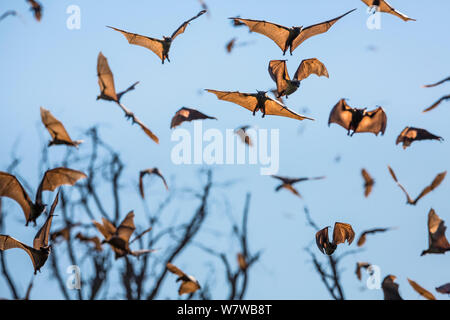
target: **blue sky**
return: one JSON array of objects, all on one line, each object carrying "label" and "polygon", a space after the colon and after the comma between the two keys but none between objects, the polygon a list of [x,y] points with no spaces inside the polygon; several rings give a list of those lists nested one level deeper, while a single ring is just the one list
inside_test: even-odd
[{"label": "blue sky", "polygon": [[[181,22],[195,15],[201,8],[197,1],[65,1],[43,1],[44,9],[42,21],[38,23],[32,18],[25,1],[1,1],[0,13],[10,9],[20,11],[24,21],[10,17],[0,22],[0,86],[2,90],[0,126],[1,170],[5,170],[10,161],[10,149],[22,159],[20,173],[37,186],[41,173],[38,169],[41,147],[50,138],[40,122],[39,107],[47,108],[64,124],[74,140],[92,125],[100,124],[102,137],[121,151],[126,165],[128,202],[123,204],[123,214],[132,209],[139,215],[143,205],[136,205],[135,185],[138,170],[155,166],[181,186],[199,185],[198,172],[201,166],[177,166],[171,163],[170,153],[175,143],[171,141],[170,119],[181,106],[192,107],[220,120],[203,122],[203,128],[231,129],[247,124],[261,128],[280,129],[280,175],[297,177],[325,175],[327,179],[298,185],[303,201],[286,192],[273,193],[277,180],[259,174],[259,167],[246,165],[215,166],[215,180],[239,179],[239,184],[217,191],[217,198],[229,198],[233,216],[241,215],[246,191],[252,191],[252,198],[249,227],[251,248],[265,250],[262,259],[252,272],[247,299],[326,299],[330,298],[304,249],[312,243],[315,231],[306,225],[303,207],[308,206],[318,226],[334,225],[335,221],[351,223],[357,234],[366,229],[388,226],[399,228],[385,234],[370,237],[362,252],[344,259],[342,266],[344,289],[348,299],[381,299],[382,291],[362,289],[353,272],[356,261],[368,261],[380,266],[382,275],[397,275],[402,297],[412,299],[419,298],[407,282],[407,276],[431,291],[448,281],[449,254],[420,257],[420,252],[427,247],[427,213],[432,206],[441,218],[450,222],[449,181],[445,180],[440,187],[413,207],[405,204],[404,195],[389,176],[386,165],[391,165],[409,192],[415,196],[440,172],[448,169],[450,129],[447,121],[450,111],[445,104],[429,113],[421,114],[423,109],[449,91],[447,85],[425,90],[421,85],[437,81],[449,75],[450,44],[448,40],[450,2],[442,0],[429,2],[392,0],[390,4],[418,21],[406,23],[391,15],[381,15],[381,30],[368,30],[366,6],[360,0],[334,1],[329,0],[301,1],[208,1],[210,16],[203,16],[192,23],[174,43],[170,55],[171,63],[162,64],[156,55],[142,47],[130,46],[123,36],[104,26],[108,25],[157,38],[173,33]],[[233,28],[227,18],[238,15],[244,18],[262,19],[288,26],[306,26],[334,18],[353,8],[357,10],[337,23],[328,33],[308,39],[287,58],[291,75],[303,59],[316,57],[324,63],[330,75],[329,79],[312,76],[304,81],[300,89],[287,100],[287,106],[299,112],[307,108],[308,115],[317,120],[301,122],[286,118],[253,116],[246,110],[207,93],[199,94],[199,90],[206,88],[247,92],[275,87],[267,71],[268,60],[283,58],[280,50],[270,39],[242,28]],[[345,96],[351,106],[373,108],[380,104],[388,114],[386,135],[357,134],[351,138],[337,125],[327,126],[329,112],[336,102]],[[111,103],[95,100],[98,93],[96,61],[99,50],[105,55],[115,76],[116,89],[120,90],[139,80],[136,90],[126,95],[122,101],[160,137],[160,145],[155,144],[123,118],[122,112]],[[422,127],[447,140],[443,142],[417,142],[405,151],[395,144],[396,137],[405,126]],[[178,258],[177,264],[186,268],[201,281],[206,279],[205,268],[205,254],[195,248]],[[31,242],[34,234],[24,227],[20,210],[12,201],[4,200],[5,206],[20,218],[12,219],[13,213],[8,215],[7,232],[25,242]],[[207,229],[218,232],[217,241],[232,251],[233,245],[218,231],[226,217],[223,207],[219,206],[207,223]],[[8,263],[29,274],[21,283],[24,288],[33,271],[22,252],[8,252]],[[81,30],[66,29],[66,8],[73,3],[81,8]],[[55,281],[50,281],[49,272],[43,272],[36,280],[43,298],[54,298]],[[364,166],[375,179],[376,184],[370,198],[364,199],[360,171]],[[254,43],[227,54],[223,46],[233,37]],[[217,298],[225,297],[223,281],[218,280],[212,295]],[[177,297],[169,280],[161,297]],[[64,155],[64,147],[49,152],[55,162]],[[0,296],[10,295],[0,278]],[[185,123],[183,128],[193,131],[193,123]],[[349,249],[340,245],[337,254]],[[338,164],[333,161],[338,154],[342,158]]]}]

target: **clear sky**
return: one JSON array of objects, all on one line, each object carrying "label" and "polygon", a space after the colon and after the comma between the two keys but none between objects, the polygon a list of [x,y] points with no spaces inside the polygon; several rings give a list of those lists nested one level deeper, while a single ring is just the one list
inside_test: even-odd
[{"label": "clear sky", "polygon": [[[302,200],[285,191],[273,193],[278,181],[259,174],[259,167],[252,165],[214,166],[216,181],[239,179],[239,183],[218,193],[229,198],[233,215],[241,215],[246,191],[252,191],[252,198],[249,227],[251,248],[264,250],[261,261],[252,272],[247,299],[328,299],[329,295],[320,281],[304,248],[310,246],[317,256],[321,255],[313,243],[315,230],[306,225],[303,207],[308,206],[315,221],[322,228],[338,221],[351,223],[357,233],[375,227],[398,227],[390,232],[370,237],[362,252],[345,258],[342,264],[344,289],[348,299],[382,299],[382,290],[361,290],[364,283],[355,279],[354,270],[356,261],[368,261],[380,266],[382,275],[393,274],[397,276],[403,298],[418,299],[406,278],[411,278],[435,294],[434,288],[449,281],[450,254],[419,257],[428,244],[427,213],[432,206],[441,218],[450,223],[450,183],[447,178],[438,189],[421,200],[416,207],[406,205],[404,195],[389,175],[386,165],[391,165],[409,192],[415,196],[440,172],[449,169],[450,110],[446,104],[426,114],[420,112],[449,91],[449,83],[429,90],[420,86],[449,76],[450,43],[448,39],[450,2],[444,0],[424,1],[391,0],[391,4],[417,21],[405,22],[391,15],[381,15],[381,30],[368,30],[366,6],[360,0],[244,1],[207,1],[211,13],[194,21],[174,43],[170,55],[171,63],[162,64],[156,55],[142,47],[130,46],[123,36],[104,26],[108,25],[153,37],[171,34],[181,22],[195,15],[201,8],[197,0],[169,1],[44,1],[43,19],[39,24],[33,19],[25,1],[0,1],[0,13],[15,8],[22,16],[22,20],[10,17],[0,22],[0,85],[2,96],[0,104],[0,169],[6,170],[12,149],[21,160],[20,173],[36,186],[41,173],[38,169],[41,147],[50,138],[40,122],[39,107],[44,106],[63,122],[74,140],[91,126],[99,124],[101,137],[121,151],[126,165],[127,192],[134,193],[138,170],[155,166],[181,186],[198,185],[198,166],[176,166],[171,162],[170,153],[175,144],[171,140],[170,119],[181,106],[192,107],[220,120],[203,122],[203,128],[231,129],[247,124],[261,128],[280,129],[280,175],[296,177],[325,175],[327,179],[298,185]],[[262,19],[287,26],[307,26],[336,17],[354,8],[358,9],[337,23],[328,33],[308,39],[290,56],[286,56],[289,71],[292,75],[302,59],[316,57],[326,64],[330,79],[313,76],[303,81],[300,89],[287,100],[286,105],[317,120],[301,122],[286,118],[253,116],[246,110],[207,93],[198,94],[204,88],[250,92],[275,87],[267,71],[268,60],[283,58],[281,51],[270,39],[242,28],[233,28],[227,18],[238,15],[244,18]],[[351,106],[373,108],[380,104],[388,114],[386,135],[357,134],[350,138],[342,127],[327,124],[329,111],[340,98],[347,98]],[[107,57],[119,91],[139,79],[138,88],[124,97],[123,103],[135,112],[161,139],[157,146],[137,128],[126,122],[121,111],[111,103],[95,100],[98,93],[96,63],[99,50]],[[395,139],[405,126],[422,127],[444,138],[444,142],[417,142],[407,150],[395,145]],[[5,206],[11,213],[6,221],[8,233],[30,244],[34,234],[25,228],[19,207],[9,200],[4,200]],[[177,263],[191,271],[202,282],[208,275],[197,270],[205,270],[204,253],[197,249],[178,258]],[[23,252],[7,252],[8,262],[15,272],[29,273],[21,283],[23,289],[32,275],[32,267]],[[42,272],[36,281],[43,298],[55,298],[55,282],[50,279],[49,272]],[[66,8],[73,3],[81,8],[81,30],[68,30]],[[377,182],[368,200],[364,198],[360,171],[364,166]],[[227,218],[222,207],[206,222],[209,230],[218,230]],[[233,37],[253,43],[227,54],[223,46]],[[134,194],[123,206],[123,213],[134,208],[137,216],[143,207]],[[221,280],[213,291],[214,298],[224,298],[226,294]],[[55,161],[65,155],[62,147],[49,153]],[[170,284],[160,297],[177,297]],[[0,296],[10,295],[0,278]],[[193,131],[193,123],[185,123],[181,127]],[[336,254],[349,250],[345,245],[339,247]],[[227,238],[217,236],[226,246]],[[333,162],[339,154],[340,162]]]}]

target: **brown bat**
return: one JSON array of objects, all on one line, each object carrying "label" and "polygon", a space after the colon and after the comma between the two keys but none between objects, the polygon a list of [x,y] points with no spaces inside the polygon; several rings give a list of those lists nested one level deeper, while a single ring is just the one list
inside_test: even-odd
[{"label": "brown bat", "polygon": [[374,228],[376,229],[372,229],[364,231],[363,231],[358,239],[357,244],[358,247],[360,247],[364,245],[366,241],[366,237],[367,235],[381,232],[385,232],[389,230],[391,230],[391,228]]},{"label": "brown bat", "polygon": [[28,226],[29,222],[33,222],[36,226],[36,219],[46,210],[46,206],[42,201],[42,191],[53,191],[61,185],[73,185],[80,179],[88,177],[82,172],[67,168],[60,167],[46,171],[41,181],[37,190],[34,203],[16,177],[6,172],[0,172],[0,197],[8,197],[16,201],[21,207],[26,219],[26,226]]},{"label": "brown bat", "polygon": [[428,249],[422,251],[421,256],[428,254],[445,254],[445,252],[450,251],[450,245],[445,235],[446,228],[444,220],[440,219],[440,217],[435,213],[434,209],[430,209],[428,216],[428,231],[429,245]]},{"label": "brown bat", "polygon": [[304,177],[300,178],[291,178],[272,175],[272,177],[278,179],[282,181],[282,184],[281,184],[275,188],[275,191],[280,191],[278,190],[284,189],[288,190],[294,194],[295,195],[301,198],[301,196],[299,192],[293,187],[293,184],[300,182],[311,180],[318,180],[326,178],[324,176],[320,177],[308,178]]},{"label": "brown bat", "polygon": [[67,226],[61,229],[51,233],[50,236],[52,243],[57,243],[59,239],[60,238],[61,238],[67,241],[70,239],[70,233],[72,229],[81,225],[82,224],[78,223],[73,224],[69,223]]},{"label": "brown bat", "polygon": [[391,275],[387,275],[384,279],[381,286],[383,291],[384,296],[384,300],[403,300],[399,293],[399,286],[396,282],[395,284],[396,276]]},{"label": "brown bat", "polygon": [[218,99],[231,102],[239,105],[253,112],[253,116],[259,109],[262,113],[263,118],[267,115],[273,115],[286,117],[295,119],[300,120],[308,119],[309,120],[314,120],[314,119],[303,116],[291,110],[279,102],[273,99],[268,96],[266,91],[259,91],[255,94],[247,93],[241,93],[237,91],[232,92],[228,91],[220,91],[208,89],[204,89],[207,91],[216,95]]},{"label": "brown bat", "polygon": [[207,12],[205,10],[201,10],[197,15],[190,19],[186,21],[169,37],[163,36],[162,40],[140,35],[138,34],[132,33],[112,27],[106,26],[121,33],[124,35],[130,44],[141,46],[146,48],[150,50],[158,56],[161,60],[163,65],[166,58],[170,63],[169,55],[169,51],[173,41],[177,36],[185,32],[186,27],[188,26],[190,22]]},{"label": "brown bat", "polygon": [[248,268],[248,264],[245,257],[242,253],[238,253],[237,256],[238,265],[240,269],[240,270],[244,271]]},{"label": "brown bat", "polygon": [[247,144],[248,146],[252,146],[253,144],[252,140],[250,138],[246,132],[250,127],[251,126],[245,125],[247,126],[242,126],[234,130],[234,133],[238,135],[243,143]]},{"label": "brown bat", "polygon": [[139,188],[142,199],[144,199],[145,198],[144,189],[143,179],[145,175],[155,175],[161,178],[166,189],[167,190],[169,189],[165,179],[163,175],[161,173],[158,168],[150,168],[152,169],[148,169],[140,171],[139,178]]},{"label": "brown bat", "polygon": [[201,287],[198,281],[192,276],[186,274],[174,265],[173,264],[169,262],[166,266],[169,271],[174,274],[178,276],[177,280],[175,281],[177,282],[181,281],[181,284],[179,288],[178,292],[180,296],[183,294],[190,294],[195,292],[199,289],[201,288]]},{"label": "brown bat", "polygon": [[450,77],[448,77],[444,79],[435,83],[427,85],[425,85],[422,87],[428,88],[438,86],[448,81],[450,81]]},{"label": "brown bat", "polygon": [[184,122],[186,121],[190,121],[202,119],[213,119],[217,120],[217,118],[208,116],[197,110],[184,107],[182,107],[182,108],[178,110],[172,119],[170,129],[174,128],[180,125]]},{"label": "brown bat", "polygon": [[35,237],[33,243],[33,248],[13,238],[8,235],[0,235],[0,251],[4,251],[10,249],[16,248],[23,249],[30,257],[34,267],[34,274],[36,274],[44,265],[51,251],[51,246],[48,244],[51,225],[54,214],[55,209],[58,203],[59,190],[52,205],[48,216],[44,225],[40,228]]},{"label": "brown bat", "polygon": [[361,269],[363,269],[367,270],[371,265],[370,263],[364,262],[357,262],[356,267],[355,273],[359,281],[360,279],[360,282],[362,278]]},{"label": "brown bat", "polygon": [[[379,107],[371,111],[366,111],[366,109],[351,108],[346,102],[345,99],[341,99],[333,108],[330,114],[328,122],[329,127],[331,123],[335,123],[346,129],[348,135],[352,136],[356,133],[365,132],[370,132],[376,135],[380,133],[384,135],[387,123],[387,117],[382,107]],[[349,131],[353,131],[351,135]]]},{"label": "brown bat", "polygon": [[396,142],[396,146],[400,143],[404,144],[403,145],[403,149],[405,149],[410,146],[412,142],[422,140],[433,140],[442,141],[443,137],[437,136],[424,129],[417,128],[413,127],[407,127],[398,135]]},{"label": "brown bat", "polygon": [[408,278],[409,279],[407,279],[409,283],[413,288],[415,291],[428,300],[436,300],[435,296],[430,292],[422,287],[414,281]]},{"label": "brown bat", "polygon": [[438,106],[444,101],[450,100],[450,95],[446,95],[442,97],[438,100],[432,105],[424,110],[423,111],[424,113],[429,111],[437,107]]},{"label": "brown bat", "polygon": [[286,60],[271,60],[269,63],[268,70],[272,80],[276,83],[277,87],[277,93],[276,97],[279,98],[282,96],[286,96],[287,99],[290,94],[295,92],[299,88],[301,81],[307,78],[312,74],[316,74],[318,76],[324,76],[328,78],[329,76],[328,72],[324,64],[315,58],[309,58],[311,59],[306,59],[301,62],[294,76],[293,80],[290,79],[286,65]]},{"label": "brown bat", "polygon": [[34,16],[37,21],[40,21],[42,16],[42,12],[43,10],[42,6],[38,1],[34,0],[26,0],[31,7],[30,8],[31,11],[33,11]]},{"label": "brown bat", "polygon": [[437,292],[444,294],[449,294],[450,296],[450,283],[448,283],[443,285],[439,287],[437,287],[435,288]]},{"label": "brown bat", "polygon": [[425,187],[419,195],[413,200],[409,195],[404,187],[399,183],[397,178],[393,170],[389,165],[388,167],[389,171],[392,177],[397,184],[400,188],[405,194],[407,199],[407,203],[411,205],[416,205],[419,200],[432,191],[440,185],[444,179],[446,175],[446,171],[442,172],[437,175],[429,186]]},{"label": "brown bat", "polygon": [[353,242],[355,235],[355,233],[350,224],[344,223],[336,222],[334,226],[333,235],[333,240],[331,243],[329,240],[328,231],[329,225],[316,233],[316,243],[320,251],[328,255],[332,255],[337,248],[337,245],[343,243],[347,241],[349,246]]},{"label": "brown bat", "polygon": [[230,53],[233,49],[233,48],[237,47],[241,47],[249,45],[252,42],[236,42],[237,38],[232,38],[232,39],[228,41],[225,47],[227,52]]},{"label": "brown bat", "polygon": [[327,32],[338,20],[357,9],[353,9],[338,17],[324,22],[303,28],[302,26],[298,27],[294,26],[290,28],[280,25],[262,20],[243,19],[238,17],[228,18],[241,23],[247,25],[250,31],[259,33],[273,40],[280,48],[283,52],[283,56],[289,48],[291,54],[302,43],[307,39],[313,36]]},{"label": "brown bat", "polygon": [[371,8],[375,8],[375,12],[377,11],[391,14],[396,16],[407,22],[407,21],[411,20],[412,21],[417,21],[414,19],[410,18],[404,14],[394,9],[387,1],[383,0],[362,0],[365,4]]},{"label": "brown bat", "polygon": [[368,197],[370,194],[375,183],[375,181],[365,169],[363,168],[361,171],[362,176],[364,180],[364,193],[365,197]]},{"label": "brown bat", "polygon": [[62,123],[53,116],[50,112],[42,107],[40,108],[41,118],[42,122],[50,134],[52,139],[47,146],[58,145],[64,145],[76,147],[84,141],[80,140],[73,141],[70,137]]},{"label": "brown bat", "polygon": [[120,102],[121,97],[126,93],[134,89],[139,82],[135,83],[125,90],[117,94],[115,88],[113,74],[109,67],[108,62],[105,56],[100,52],[98,56],[97,65],[97,70],[98,82],[100,89],[100,94],[97,98],[97,100],[102,99],[102,100],[111,101],[115,102],[124,112],[127,119],[131,119],[133,124],[135,123],[139,125],[141,128],[154,142],[159,143],[158,137],[149,129],[129,110]]},{"label": "brown bat", "polygon": [[84,235],[80,233],[76,233],[78,234],[74,237],[77,239],[81,242],[88,243],[93,243],[94,245],[94,249],[99,252],[100,252],[103,250],[102,245],[100,240],[97,236],[91,237],[84,236]]}]

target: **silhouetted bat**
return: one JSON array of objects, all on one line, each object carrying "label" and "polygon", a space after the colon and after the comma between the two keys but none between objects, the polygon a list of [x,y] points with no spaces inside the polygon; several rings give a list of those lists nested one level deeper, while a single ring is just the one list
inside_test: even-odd
[{"label": "silhouetted bat", "polygon": [[272,79],[277,85],[277,93],[276,97],[279,98],[282,96],[286,96],[287,99],[290,94],[295,92],[300,86],[300,82],[310,76],[311,74],[315,74],[320,77],[321,76],[329,77],[328,72],[326,68],[322,62],[315,58],[303,60],[295,73],[293,80],[290,79],[287,69],[286,64],[286,60],[271,60],[269,63],[268,70],[270,75]]},{"label": "silhouetted bat", "polygon": [[40,109],[42,122],[50,134],[52,138],[48,145],[49,146],[55,145],[59,145],[63,144],[64,145],[76,147],[84,141],[78,140],[76,141],[72,140],[61,122],[54,117],[49,111],[41,107]]},{"label": "silhouetted bat", "polygon": [[399,293],[399,286],[396,282],[395,284],[396,276],[391,275],[387,275],[384,279],[381,286],[384,294],[384,300],[403,300]]},{"label": "silhouetted bat", "polygon": [[370,234],[381,232],[385,232],[391,229],[389,228],[377,228],[368,230],[362,232],[357,242],[357,246],[360,247],[365,244],[366,240],[366,236]]},{"label": "silhouetted bat", "polygon": [[438,86],[448,81],[450,81],[450,77],[448,77],[444,79],[435,83],[427,85],[425,85],[422,87],[428,88]]},{"label": "silhouetted bat", "polygon": [[413,288],[415,291],[428,300],[436,300],[435,296],[430,292],[422,287],[414,281],[408,278],[409,279],[407,279],[409,283]]},{"label": "silhouetted bat", "polygon": [[9,10],[7,11],[0,16],[0,21],[4,19],[9,16],[16,16],[18,15],[16,11],[14,10]]},{"label": "silhouetted bat", "polygon": [[[345,99],[341,99],[334,107],[331,112],[329,117],[328,124],[335,123],[343,127],[348,131],[347,134],[351,136],[356,133],[365,132],[371,132],[378,136],[379,132],[383,135],[385,131],[387,123],[387,117],[382,107],[379,107],[371,111],[366,111],[366,109],[351,108],[346,102]],[[349,131],[353,131],[351,135]]]},{"label": "silhouetted bat", "polygon": [[197,110],[184,107],[182,107],[182,108],[178,110],[172,119],[170,129],[174,128],[178,126],[182,123],[186,121],[190,121],[202,119],[213,119],[217,120],[217,118],[208,116]]},{"label": "silhouetted bat", "polygon": [[27,0],[27,1],[31,7],[30,10],[33,11],[34,16],[37,21],[40,21],[42,16],[42,10],[43,12],[42,6],[38,1],[34,0]]},{"label": "silhouetted bat", "polygon": [[359,281],[360,280],[362,279],[361,269],[366,269],[366,270],[372,265],[366,262],[357,262],[356,267],[355,273]]},{"label": "silhouetted bat", "polygon": [[252,32],[256,32],[266,36],[272,40],[278,45],[285,55],[288,48],[290,49],[290,55],[302,43],[307,39],[313,36],[327,32],[339,19],[356,10],[354,9],[334,19],[303,28],[302,26],[298,27],[292,27],[290,28],[262,20],[253,20],[236,17],[229,18],[236,22],[242,23],[248,26],[249,30]]},{"label": "silhouetted bat", "polygon": [[159,143],[158,137],[149,129],[129,110],[122,104],[119,102],[122,96],[129,91],[134,90],[135,86],[140,82],[135,83],[124,91],[116,94],[113,75],[107,61],[106,57],[100,52],[98,56],[97,67],[98,82],[99,84],[101,93],[97,98],[98,101],[100,99],[108,101],[113,101],[124,111],[126,119],[131,119],[133,124],[137,123],[141,128],[154,142]]},{"label": "silhouetted bat", "polygon": [[178,276],[177,281],[176,279],[177,282],[181,281],[181,284],[178,292],[180,296],[183,294],[188,294],[196,292],[197,290],[201,288],[201,287],[198,281],[192,276],[186,274],[174,265],[171,263],[167,263],[166,268],[172,273]]},{"label": "silhouetted bat", "polygon": [[398,135],[396,142],[396,146],[400,143],[404,144],[403,145],[403,149],[405,149],[410,146],[412,142],[422,140],[434,140],[441,141],[444,139],[441,137],[433,134],[424,129],[417,128],[413,127],[407,127]]},{"label": "silhouetted bat", "polygon": [[33,243],[33,248],[13,238],[8,235],[0,235],[0,250],[3,251],[10,249],[16,248],[23,249],[30,257],[34,267],[34,274],[36,274],[44,265],[51,251],[51,246],[48,244],[51,225],[54,214],[55,209],[58,203],[59,190],[52,205],[48,216],[44,225],[40,228],[35,237]]},{"label": "silhouetted bat", "polygon": [[361,172],[362,176],[364,180],[364,193],[365,197],[368,197],[370,194],[375,183],[375,181],[365,169],[362,169]]},{"label": "silhouetted bat", "polygon": [[286,189],[293,193],[295,195],[301,198],[301,196],[297,190],[293,187],[293,184],[300,182],[311,180],[318,180],[326,178],[324,177],[319,177],[309,178],[305,177],[301,178],[291,178],[272,175],[272,177],[278,179],[282,181],[282,184],[281,184],[275,188],[275,192],[276,190],[277,192],[282,189]]},{"label": "silhouetted bat", "polygon": [[444,179],[446,175],[446,171],[439,173],[434,179],[430,185],[423,189],[423,191],[418,195],[416,199],[413,200],[409,195],[404,187],[399,183],[397,178],[393,170],[389,165],[388,167],[389,171],[392,177],[397,184],[400,188],[405,194],[407,198],[407,203],[412,205],[416,205],[419,200],[426,195],[432,191],[440,185]]},{"label": "silhouetted bat", "polygon": [[394,9],[387,1],[383,0],[362,0],[366,5],[372,8],[373,7],[378,11],[391,14],[396,16],[400,18],[405,21],[417,21],[414,19],[410,18],[404,14]]},{"label": "silhouetted bat", "polygon": [[245,125],[247,126],[242,126],[234,130],[234,131],[240,138],[242,142],[250,146],[254,145],[251,139],[246,132],[250,127],[251,126]]},{"label": "silhouetted bat", "polygon": [[432,105],[424,110],[423,111],[423,112],[427,112],[437,107],[438,106],[444,101],[450,100],[450,95],[446,95],[442,97],[438,100]]},{"label": "silhouetted bat", "polygon": [[163,36],[162,40],[136,34],[132,33],[112,27],[106,26],[117,31],[121,33],[125,36],[129,43],[147,48],[156,54],[161,60],[163,64],[166,58],[170,63],[169,55],[169,51],[172,43],[175,38],[179,35],[183,33],[190,22],[202,15],[207,11],[202,9],[197,15],[190,19],[186,21],[169,37]]},{"label": "silhouetted bat", "polygon": [[94,249],[99,252],[100,252],[103,250],[100,239],[97,236],[91,237],[84,236],[83,234],[79,233],[76,234],[75,238],[82,242],[87,243],[93,243],[94,245]]},{"label": "silhouetted bat", "polygon": [[33,202],[23,187],[14,175],[4,172],[0,172],[0,197],[8,197],[16,201],[21,207],[24,213],[26,220],[26,226],[28,226],[29,222],[33,222],[36,226],[36,219],[45,211],[46,206],[42,201],[42,191],[53,191],[58,187],[62,185],[73,185],[80,179],[88,177],[82,172],[67,168],[60,167],[46,171],[40,183],[36,193],[35,201]]},{"label": "silhouetted bat", "polygon": [[450,294],[450,283],[448,283],[443,285],[439,287],[437,287],[435,288],[437,292],[444,294]]},{"label": "silhouetted bat", "polygon": [[328,255],[332,255],[336,249],[338,244],[345,243],[346,240],[349,246],[353,242],[355,235],[355,233],[352,228],[350,224],[344,223],[336,222],[334,226],[333,235],[333,240],[331,243],[329,240],[328,231],[329,225],[316,233],[316,243],[319,249],[322,253],[326,253]]},{"label": "silhouetted bat", "polygon": [[158,168],[150,168],[152,169],[148,169],[140,171],[139,178],[139,188],[142,199],[144,199],[145,198],[144,189],[143,179],[145,175],[156,175],[161,178],[166,189],[167,190],[169,189],[165,179],[161,173]]},{"label": "silhouetted bat", "polygon": [[445,252],[450,251],[450,245],[445,235],[446,228],[444,220],[441,220],[439,216],[435,212],[433,209],[430,209],[428,216],[428,225],[429,243],[429,247],[421,253],[421,256],[428,254],[445,254]]},{"label": "silhouetted bat", "polygon": [[239,105],[253,112],[253,116],[259,109],[262,113],[263,118],[267,115],[274,115],[286,117],[301,120],[307,119],[314,120],[314,119],[307,117],[301,115],[291,110],[279,102],[273,99],[268,96],[266,91],[259,91],[255,94],[245,93],[241,93],[237,91],[232,92],[228,91],[220,91],[208,89],[204,89],[207,91],[216,95],[218,99],[231,102]]}]

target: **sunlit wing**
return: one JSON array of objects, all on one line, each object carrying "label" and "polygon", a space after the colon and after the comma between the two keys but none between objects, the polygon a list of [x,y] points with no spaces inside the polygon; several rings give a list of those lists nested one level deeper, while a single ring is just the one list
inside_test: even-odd
[{"label": "sunlit wing", "polygon": [[439,173],[434,179],[431,184],[424,189],[414,201],[414,203],[416,203],[423,197],[432,191],[436,188],[441,184],[445,177],[447,172],[445,171],[446,172]]},{"label": "sunlit wing", "polygon": [[241,93],[237,91],[232,92],[228,91],[221,91],[215,90],[207,89],[205,90],[216,95],[218,99],[234,103],[239,105],[251,111],[253,111],[255,108],[257,104],[257,99],[254,94],[245,93]]},{"label": "sunlit wing", "polygon": [[312,74],[315,74],[320,77],[320,76],[324,76],[328,78],[329,76],[328,72],[324,64],[317,59],[316,58],[312,58],[310,59],[306,59],[302,61],[296,72],[294,76],[294,79],[296,79],[300,81],[307,78],[308,77]]},{"label": "sunlit wing", "polygon": [[30,198],[25,190],[16,177],[12,175],[5,172],[0,172],[0,197],[7,197],[12,199],[16,201],[21,207],[24,213],[26,220],[28,221],[31,211],[31,206],[32,202]]},{"label": "sunlit wing", "polygon": [[409,17],[393,8],[388,2],[384,0],[380,0],[379,9],[382,12],[388,13],[396,16],[400,18],[405,21],[409,21],[409,20],[413,21],[417,21],[416,20]]},{"label": "sunlit wing", "polygon": [[37,263],[36,263],[38,259],[36,253],[34,252],[34,248],[32,248],[17,240],[7,235],[0,235],[0,251],[5,251],[7,250],[16,248],[24,250],[29,256],[32,262],[35,269],[36,269],[37,265]]},{"label": "sunlit wing", "polygon": [[303,120],[307,119],[310,120],[314,120],[314,119],[301,115],[293,111],[277,101],[268,97],[265,101],[265,111],[266,115],[273,115],[291,118],[298,120]]},{"label": "sunlit wing", "polygon": [[335,245],[346,242],[347,241],[349,245],[353,242],[355,235],[355,233],[352,228],[350,224],[344,223],[336,222],[334,227],[333,234],[333,241]]},{"label": "sunlit wing", "polygon": [[58,187],[62,185],[74,185],[78,180],[82,179],[87,178],[86,174],[80,171],[62,167],[58,167],[53,169],[47,170],[44,175],[39,188],[42,191],[54,191]]},{"label": "sunlit wing", "polygon": [[68,143],[73,143],[73,142],[62,123],[53,116],[50,112],[50,111],[45,109],[41,107],[40,109],[42,122],[50,134],[53,140],[54,139],[64,141]]},{"label": "sunlit wing", "polygon": [[381,107],[379,107],[372,111],[366,113],[356,129],[355,132],[369,132],[373,133],[377,135],[381,132],[382,136],[384,134],[387,124],[387,117],[384,111]]},{"label": "sunlit wing", "polygon": [[190,22],[207,12],[207,10],[201,10],[197,15],[186,21],[172,34],[171,39],[172,41],[179,35],[185,32],[186,27],[188,26]]},{"label": "sunlit wing", "polygon": [[271,60],[269,63],[268,70],[271,77],[274,82],[276,83],[277,87],[277,96],[280,96],[282,92],[283,92],[287,89],[288,85],[287,81],[285,80],[290,80],[286,65],[286,60]]},{"label": "sunlit wing", "polygon": [[331,112],[329,117],[328,124],[335,123],[347,129],[351,126],[350,125],[352,118],[351,107],[346,103],[345,99],[341,99],[333,108]]},{"label": "sunlit wing", "polygon": [[135,216],[133,211],[130,211],[118,227],[116,232],[118,237],[122,239],[127,243],[129,242],[131,236],[135,230],[136,228],[134,222],[134,216]]},{"label": "sunlit wing", "polygon": [[47,218],[44,224],[39,230],[36,235],[34,239],[33,244],[34,249],[39,250],[40,248],[47,247],[48,245],[49,238],[52,221],[54,214],[54,212],[58,203],[59,199],[59,190],[55,198],[51,207],[51,209]]},{"label": "sunlit wing", "polygon": [[419,284],[412,280],[408,278],[408,281],[415,291],[428,300],[436,300],[435,296],[430,292],[419,285]]},{"label": "sunlit wing", "polygon": [[97,71],[98,81],[101,93],[102,94],[114,100],[117,100],[117,97],[114,82],[113,74],[108,64],[107,59],[104,55],[100,52],[98,56],[97,65]]}]

